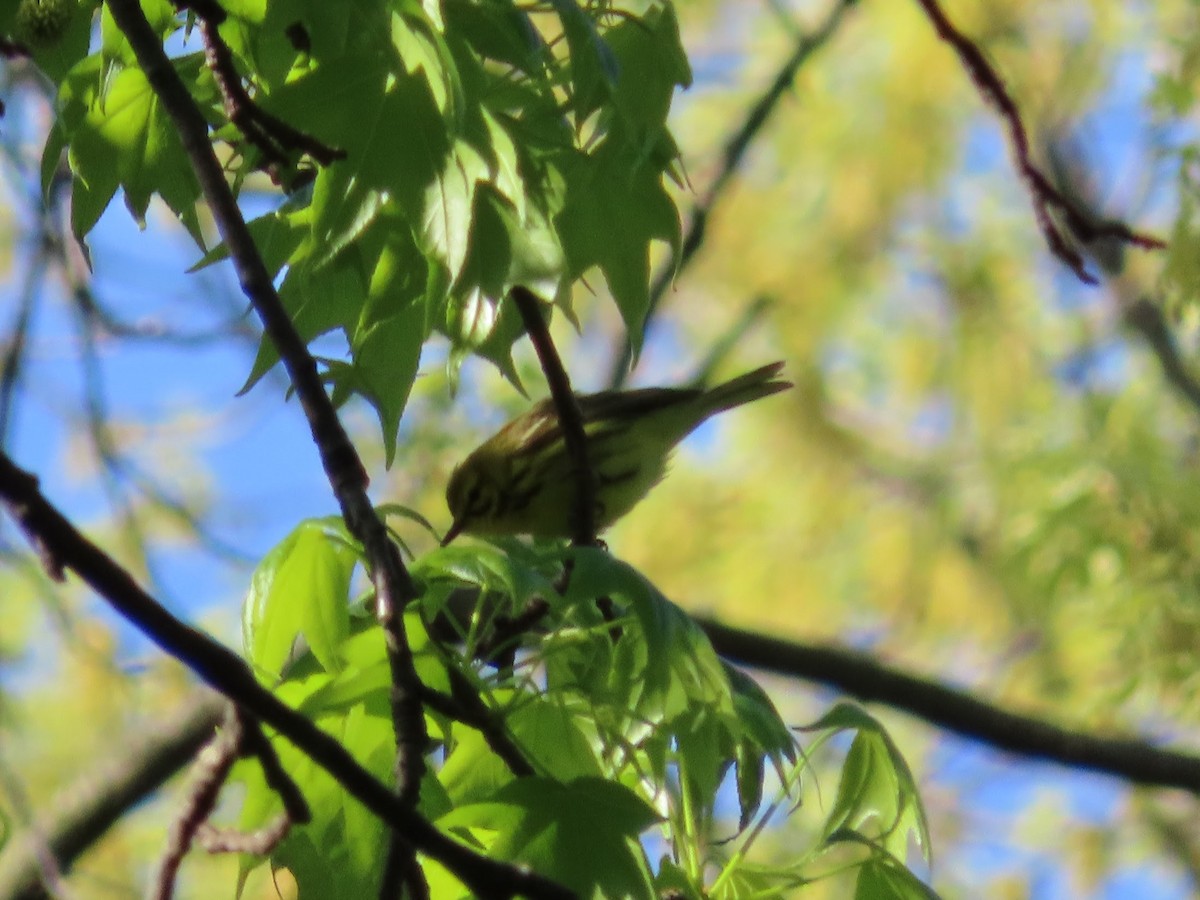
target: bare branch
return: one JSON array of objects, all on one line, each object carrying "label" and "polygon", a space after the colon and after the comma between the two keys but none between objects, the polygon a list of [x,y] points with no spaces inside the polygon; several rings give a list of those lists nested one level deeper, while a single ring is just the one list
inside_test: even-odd
[{"label": "bare branch", "polygon": [[369,478],[324,389],[314,360],[288,316],[209,141],[208,125],[164,51],[136,0],[110,0],[108,6],[118,27],[125,34],[144,73],[174,123],[230,255],[243,290],[261,320],[290,377],[349,531],[362,543],[375,590],[377,618],[383,630],[393,680],[391,703],[397,744],[396,777],[399,801],[413,815],[423,771],[428,739],[420,697],[421,687],[404,627],[402,609],[418,593],[396,547],[365,493]]},{"label": "bare branch", "polygon": [[719,654],[734,662],[773,673],[829,685],[866,702],[879,702],[910,714],[936,726],[1003,751],[1056,762],[1063,765],[1108,774],[1134,784],[1178,788],[1200,795],[1200,758],[1155,747],[1133,738],[1107,738],[1071,730],[1031,717],[1020,715],[979,700],[966,692],[887,667],[867,655],[839,647],[801,644],[734,628],[709,619],[698,620]]},{"label": "bare branch", "polygon": [[233,765],[239,757],[242,732],[236,707],[228,706],[223,719],[223,727],[198,754],[193,764],[193,777],[184,804],[167,832],[167,844],[154,879],[147,893],[148,900],[171,900],[179,867],[190,848],[197,832],[212,813],[221,790]]},{"label": "bare branch", "polygon": [[1162,249],[1167,245],[1159,238],[1132,230],[1122,222],[1098,222],[1089,217],[1056,188],[1032,161],[1027,131],[1017,106],[998,73],[986,59],[979,47],[952,24],[936,0],[917,0],[934,26],[939,37],[954,49],[983,98],[996,109],[1008,130],[1019,173],[1029,189],[1036,219],[1052,253],[1067,265],[1083,283],[1096,284],[1096,279],[1085,271],[1083,256],[1068,243],[1052,217],[1051,210],[1056,208],[1064,217],[1067,225],[1076,238],[1085,243],[1101,238],[1113,238],[1146,249]]},{"label": "bare branch", "polygon": [[538,298],[526,288],[518,285],[511,290],[509,297],[521,314],[526,330],[536,351],[548,384],[563,435],[566,452],[569,456],[576,479],[576,491],[573,512],[573,542],[579,546],[590,546],[596,543],[595,522],[597,479],[589,457],[588,443],[582,414],[566,372],[551,339]]},{"label": "bare branch", "polygon": [[[206,50],[206,61],[221,94],[226,114],[230,120],[262,154],[267,163],[266,169],[278,183],[283,178],[285,170],[293,165],[292,155],[298,152],[306,154],[325,167],[347,157],[345,151],[327,145],[262,109],[250,97],[235,66],[232,52],[217,28],[227,17],[217,0],[179,0],[178,6],[192,9],[200,19],[200,31]],[[302,172],[286,186],[294,190],[305,180],[311,180],[312,172]]]},{"label": "bare branch", "polygon": [[454,873],[477,897],[507,899],[521,894],[533,898],[569,898],[574,894],[553,881],[519,867],[491,860],[444,834],[365,770],[336,739],[264,688],[236,654],[177,619],[145,592],[125,570],[88,541],[41,495],[35,478],[14,465],[7,455],[0,453],[0,500],[57,574],[69,567],[118,612],[170,654],[185,663],[199,677],[255,717],[274,728],[334,777],[344,789],[399,833],[410,847],[429,856]]}]

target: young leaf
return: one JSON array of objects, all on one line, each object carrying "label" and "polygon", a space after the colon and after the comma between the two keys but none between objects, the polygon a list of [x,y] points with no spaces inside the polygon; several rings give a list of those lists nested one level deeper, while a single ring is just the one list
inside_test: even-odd
[{"label": "young leaf", "polygon": [[855,889],[854,900],[938,900],[938,895],[927,885],[921,881],[898,860],[888,854],[877,854],[863,863],[859,870]]},{"label": "young leaf", "polygon": [[468,827],[477,833],[490,832],[489,855],[525,864],[573,889],[581,897],[608,898],[654,898],[653,884],[645,856],[636,838],[659,819],[658,814],[627,787],[598,778],[580,778],[565,784],[537,777],[515,780],[499,790],[489,802],[462,806],[438,821],[443,828]]},{"label": "young leaf", "polygon": [[930,860],[928,825],[913,776],[898,750],[880,723],[856,705],[841,702],[814,725],[813,729],[853,730],[857,732],[844,762],[836,799],[826,822],[825,831],[827,837],[846,830],[860,834],[878,843],[895,857],[902,858],[907,852],[909,836],[914,836],[926,859]]},{"label": "young leaf", "polygon": [[348,595],[351,575],[358,560],[358,552],[348,537],[340,519],[330,518],[305,521],[268,553],[255,571],[243,609],[243,639],[246,655],[257,671],[271,677],[280,675],[298,637],[303,636],[314,656],[327,671],[338,672],[342,666],[337,649],[349,634]]}]

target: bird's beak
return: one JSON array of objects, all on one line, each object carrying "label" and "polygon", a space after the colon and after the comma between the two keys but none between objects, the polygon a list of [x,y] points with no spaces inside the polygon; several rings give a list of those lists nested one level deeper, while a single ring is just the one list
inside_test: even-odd
[{"label": "bird's beak", "polygon": [[450,544],[450,542],[462,532],[467,522],[463,519],[455,520],[441,541],[441,546],[444,547]]}]

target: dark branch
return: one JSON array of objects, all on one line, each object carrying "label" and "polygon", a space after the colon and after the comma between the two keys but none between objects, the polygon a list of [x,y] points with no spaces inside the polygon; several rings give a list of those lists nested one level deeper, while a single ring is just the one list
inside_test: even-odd
[{"label": "dark branch", "polygon": [[1100,737],[1067,729],[1031,717],[1019,715],[984,702],[966,692],[889,668],[864,654],[837,647],[806,645],[737,629],[712,620],[698,620],[719,654],[734,662],[773,673],[829,685],[866,702],[878,702],[910,714],[936,726],[1003,751],[1055,762],[1066,766],[1105,773],[1139,785],[1179,788],[1200,795],[1200,758],[1154,747],[1137,739]]},{"label": "dark branch", "polygon": [[934,26],[939,37],[954,49],[983,98],[995,108],[1006,125],[1019,172],[1029,188],[1036,218],[1051,251],[1071,269],[1082,282],[1095,285],[1096,279],[1085,271],[1083,256],[1069,244],[1054,221],[1050,210],[1056,209],[1062,214],[1068,227],[1078,240],[1087,243],[1102,238],[1112,238],[1146,249],[1163,249],[1166,245],[1161,239],[1134,231],[1121,222],[1102,222],[1094,220],[1057,189],[1032,161],[1027,131],[1016,104],[1000,76],[986,59],[979,47],[951,23],[936,0],[917,0]]},{"label": "dark branch", "polygon": [[451,685],[451,696],[437,694],[436,700],[430,704],[451,717],[479,731],[492,750],[517,777],[534,776],[536,772],[523,753],[504,728],[502,723],[484,702],[475,688],[461,672],[452,667],[448,669]]},{"label": "dark branch", "polygon": [[235,707],[229,706],[224,716],[223,727],[200,752],[193,763],[193,780],[182,808],[167,832],[167,845],[148,896],[154,900],[169,900],[174,896],[175,879],[182,861],[190,849],[197,833],[213,812],[219,794],[240,754],[241,726]]},{"label": "dark branch", "polygon": [[[1096,242],[1088,248],[1092,259],[1108,280],[1108,284],[1125,325],[1141,336],[1156,359],[1168,384],[1196,411],[1200,411],[1200,383],[1187,364],[1174,331],[1160,304],[1145,296],[1138,296],[1131,281],[1120,278],[1126,266],[1123,246],[1114,240]],[[1057,182],[1085,217],[1092,221],[1101,221],[1101,203],[1094,181],[1088,175],[1085,161],[1078,153],[1072,152],[1064,141],[1050,143],[1049,154]]]},{"label": "dark branch", "polygon": [[[169,833],[168,849],[161,866],[154,896],[169,900],[174,894],[174,877],[184,857],[194,843],[199,843],[209,853],[234,852],[268,855],[285,838],[293,824],[304,824],[311,820],[310,810],[293,779],[282,769],[276,753],[257,723],[231,704],[227,708],[221,733],[201,751],[193,766],[196,778],[184,810]],[[216,829],[207,823],[235,760],[253,755],[259,760],[267,784],[280,796],[285,811],[265,826],[252,833]]]},{"label": "dark branch", "polygon": [[510,292],[509,297],[521,314],[526,330],[536,351],[548,384],[576,481],[575,501],[572,514],[573,542],[580,546],[590,546],[596,543],[595,520],[597,484],[595,472],[590,462],[588,444],[582,414],[571,387],[570,381],[551,339],[538,298],[527,288],[517,285]]},{"label": "dark branch", "polygon": [[279,796],[289,822],[297,824],[306,824],[311,821],[311,811],[298,786],[282,766],[274,748],[266,737],[258,723],[242,714],[239,709],[238,722],[241,730],[240,748],[241,756],[254,756],[261,766],[266,784]]},{"label": "dark branch", "polygon": [[1140,298],[1132,303],[1123,313],[1125,323],[1141,335],[1158,361],[1165,379],[1193,408],[1200,411],[1200,382],[1192,374],[1180,352],[1178,344],[1161,309],[1153,302],[1145,298]]},{"label": "dark branch", "polygon": [[218,829],[208,823],[202,824],[197,830],[195,837],[196,843],[210,854],[241,853],[267,857],[286,837],[295,822],[285,813],[278,815],[265,825],[253,832],[247,832],[230,829]]},{"label": "dark branch", "polygon": [[[858,0],[840,0],[820,27],[810,33],[799,35],[792,53],[780,68],[771,84],[749,110],[739,128],[731,135],[722,152],[720,168],[705,193],[692,208],[678,258],[659,270],[651,287],[645,327],[648,327],[668,288],[688,266],[705,240],[707,223],[716,205],[728,188],[750,145],[766,125],[793,84],[800,69],[835,33],[844,15]],[[632,343],[626,340],[612,367],[608,381],[611,388],[617,389],[623,386],[629,374],[633,354]]]},{"label": "dark branch", "polygon": [[366,471],[325,392],[315,362],[283,306],[210,143],[207,123],[175,70],[136,0],[110,0],[108,6],[118,27],[125,34],[144,73],[174,123],[230,255],[243,290],[261,320],[284,365],[307,418],[326,473],[349,530],[363,545],[376,595],[376,614],[384,632],[393,681],[391,701],[397,744],[396,778],[399,801],[412,817],[424,767],[424,755],[428,740],[420,698],[421,686],[404,629],[402,609],[418,593],[396,547],[368,499]]},{"label": "dark branch", "polygon": [[123,568],[88,541],[41,495],[34,477],[16,467],[6,455],[0,452],[0,500],[49,564],[51,573],[60,575],[69,567],[118,612],[171,655],[185,663],[197,676],[261,721],[278,731],[329,773],[352,795],[399,833],[409,846],[440,862],[478,896],[486,898],[510,898],[521,894],[536,898],[566,898],[574,895],[559,884],[523,869],[488,859],[444,834],[365,770],[336,739],[265,689],[236,654],[177,619],[147,594]]}]

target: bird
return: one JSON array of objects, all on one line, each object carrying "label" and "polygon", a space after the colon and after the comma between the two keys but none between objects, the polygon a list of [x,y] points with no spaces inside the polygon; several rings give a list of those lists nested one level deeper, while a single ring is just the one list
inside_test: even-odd
[{"label": "bird", "polygon": [[[788,389],[793,385],[779,377],[784,362],[774,362],[712,387],[659,387],[576,395],[587,439],[588,461],[595,474],[594,530],[600,532],[631,510],[664,476],[672,449],[706,420],[716,414]],[[548,397],[508,423],[475,449],[452,471],[445,496],[453,521],[442,542],[443,547],[462,533],[484,536],[526,535],[551,538],[572,536],[578,480],[553,400]]]}]

